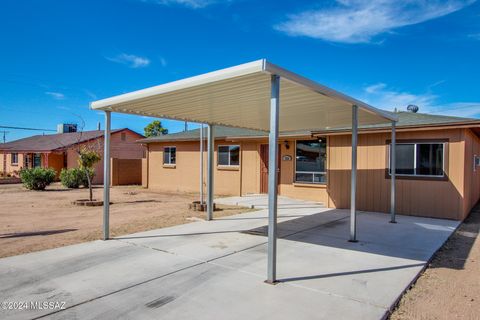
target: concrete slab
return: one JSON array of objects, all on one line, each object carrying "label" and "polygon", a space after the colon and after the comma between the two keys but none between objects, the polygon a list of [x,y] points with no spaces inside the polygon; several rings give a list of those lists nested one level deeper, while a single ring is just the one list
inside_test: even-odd
[{"label": "concrete slab", "polygon": [[[154,250],[134,246],[117,241],[96,241],[17,256],[0,259],[0,301],[63,301],[68,307],[112,292],[163,276],[172,272],[197,264],[197,261]],[[28,319],[48,314],[51,310],[0,310],[0,319]]]},{"label": "concrete slab", "polygon": [[[205,221],[168,228],[143,232],[116,238],[121,241],[137,245],[148,247],[178,255],[196,259],[200,261],[207,261],[243,250],[250,247],[266,243],[266,239],[251,234],[266,232],[266,226],[268,222],[268,210],[260,210],[239,215],[215,219],[211,221]],[[292,221],[292,223],[282,225],[279,229],[279,236],[290,234],[306,228],[315,226],[314,222],[319,225],[338,218],[339,214],[332,214],[329,209],[316,205],[315,206],[297,207],[292,208],[287,206],[278,210],[278,222]],[[300,202],[297,200],[289,200],[284,197],[283,201],[284,205]],[[314,213],[326,213],[319,214],[315,222],[307,218]],[[300,218],[306,219],[295,223]]]},{"label": "concrete slab", "polygon": [[108,296],[54,315],[49,319],[125,319],[200,320],[223,319],[241,320],[248,319],[254,320],[267,319],[357,319],[380,318],[384,312],[383,309],[361,303],[356,301],[343,299],[338,297],[293,286],[280,284],[275,286],[264,284],[260,278],[238,271],[208,264],[204,264],[193,268],[181,271],[172,276],[162,278],[144,285],[140,293],[136,289],[123,291],[115,295]]},{"label": "concrete slab", "polygon": [[[231,197],[220,198],[215,200],[216,203],[228,205],[233,205],[249,207],[253,207],[259,209],[268,209],[268,196],[265,194],[251,194],[251,195]],[[282,196],[278,196],[278,203],[277,205],[279,209],[311,208],[323,208],[326,206],[320,202],[309,201],[294,199]]]},{"label": "concrete slab", "polygon": [[[267,209],[219,219],[209,222],[199,222],[129,235],[105,242],[97,241],[14,257],[0,259],[0,296],[2,301],[65,301],[67,310],[0,310],[0,319],[19,319],[45,317],[57,319],[116,319],[120,318],[153,319],[212,319],[217,318],[248,319],[380,319],[387,313],[390,307],[456,227],[459,222],[443,220],[398,216],[398,224],[389,224],[387,214],[363,213],[358,216],[358,243],[348,243],[348,211],[327,209],[317,204],[283,199],[279,212],[278,275],[282,282],[274,286],[263,283],[266,271],[266,237]],[[261,203],[261,197],[245,201]],[[234,202],[239,199],[221,199]]]}]

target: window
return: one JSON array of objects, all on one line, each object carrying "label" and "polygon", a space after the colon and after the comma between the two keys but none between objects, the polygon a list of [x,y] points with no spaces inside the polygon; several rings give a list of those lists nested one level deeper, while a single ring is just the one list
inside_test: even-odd
[{"label": "window", "polygon": [[11,153],[11,164],[13,165],[17,165],[18,163],[18,153]]},{"label": "window", "polygon": [[41,167],[41,154],[39,153],[35,153],[33,156],[33,167]]},{"label": "window", "polygon": [[176,147],[164,147],[164,152],[163,163],[168,165],[172,164],[176,164]]},{"label": "window", "polygon": [[232,145],[228,146],[219,146],[218,149],[218,165],[223,166],[237,166],[239,165],[240,155],[240,146],[236,145]]},{"label": "window", "polygon": [[295,182],[306,183],[326,183],[327,179],[326,170],[326,139],[319,140],[308,140],[296,141]]},{"label": "window", "polygon": [[[396,143],[396,175],[417,176],[421,176],[444,177],[444,143]],[[388,171],[391,175],[391,170]]]}]

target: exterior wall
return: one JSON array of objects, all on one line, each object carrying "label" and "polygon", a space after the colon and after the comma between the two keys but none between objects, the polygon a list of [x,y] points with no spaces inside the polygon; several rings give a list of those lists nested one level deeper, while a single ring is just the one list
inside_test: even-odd
[{"label": "exterior wall", "polygon": [[[137,142],[142,136],[129,130],[122,130],[111,135],[111,158],[122,159],[142,159],[145,155],[145,147]],[[103,137],[95,140],[83,143],[79,146],[85,145],[89,145],[100,152],[102,159],[96,164],[95,169],[96,174],[93,180],[93,184],[103,184],[103,179]],[[48,167],[54,168],[57,173],[57,179],[61,170],[64,166],[64,153],[53,152],[48,154]],[[19,171],[24,165],[24,153],[18,152],[18,165],[11,165],[11,154],[7,152],[6,173],[14,173]],[[67,149],[65,153],[67,160],[67,168],[79,167],[77,162],[78,156],[76,152],[78,146],[74,146]],[[44,168],[47,162],[46,157],[46,153],[41,153],[41,164]],[[3,153],[0,153],[0,172],[3,172],[4,165],[3,160]],[[140,184],[141,175],[141,171],[135,170],[139,177],[135,180]],[[125,172],[125,179],[132,174],[129,172]],[[125,133],[125,141],[121,141],[122,133]]]},{"label": "exterior wall", "polygon": [[[155,189],[172,192],[199,192],[199,181],[200,177],[199,168],[199,142],[175,142],[153,143],[149,144],[148,160],[143,164],[148,166],[143,169],[143,173],[148,179],[148,183],[143,180],[142,185]],[[267,143],[266,139],[251,141],[216,141],[214,155],[214,192],[218,195],[235,195],[258,194],[260,190],[260,145]],[[323,202],[327,205],[329,200],[326,185],[293,184],[294,175],[295,141],[289,140],[290,148],[287,150],[284,144],[281,145],[281,155],[291,155],[293,160],[287,161],[281,160],[280,187],[280,194],[301,199]],[[241,151],[240,166],[236,168],[221,167],[217,165],[217,153],[219,145],[240,145]],[[176,166],[163,166],[163,149],[167,146],[175,146],[177,150]],[[206,177],[207,155],[206,148],[204,148],[204,183],[206,185]]]},{"label": "exterior wall", "polygon": [[[48,166],[49,168],[53,168],[56,172],[56,178],[59,179],[59,176],[64,164],[64,157],[63,153],[52,153],[48,154]],[[47,162],[46,159],[46,154],[42,154],[42,167],[46,167]]]},{"label": "exterior wall", "polygon": [[[414,180],[397,177],[397,212],[401,214],[453,219],[464,219],[464,170],[465,156],[464,129],[450,129],[452,130],[433,131],[397,132],[397,140],[408,139],[448,139],[445,152],[445,170],[448,180]],[[388,150],[386,142],[391,137],[389,133],[377,133],[373,134],[360,134],[358,147],[357,206],[359,210],[382,212],[388,212],[390,199],[390,179],[386,177],[386,169],[388,165]],[[328,158],[329,168],[329,186],[328,191],[332,201],[331,207],[346,208],[350,206],[351,139],[350,135],[329,136]]]},{"label": "exterior wall", "polygon": [[[306,200],[321,202],[330,207],[331,200],[327,191],[327,184],[314,184],[296,183],[294,182],[295,172],[295,139],[289,139],[289,140],[282,140],[281,146],[281,164],[280,187],[280,194],[289,197]],[[292,160],[286,161],[282,159],[286,155],[290,155]],[[286,141],[289,146],[288,150],[285,144]],[[309,139],[301,139],[305,141]],[[327,143],[328,145],[328,138]],[[327,167],[328,169],[328,162]]]},{"label": "exterior wall", "polygon": [[123,159],[111,158],[111,186],[124,185],[140,185],[142,176],[142,159]]},{"label": "exterior wall", "polygon": [[142,187],[147,188],[148,188],[149,173],[148,172],[148,155],[147,153],[147,157],[142,159],[142,178],[141,183],[142,181]]},{"label": "exterior wall", "polygon": [[5,167],[6,174],[7,173],[9,173],[15,176],[18,176],[18,172],[23,168],[24,160],[24,154],[20,153],[18,153],[18,164],[14,165],[12,165],[11,160],[11,153],[7,153],[5,159],[6,157],[6,161],[4,165],[4,154],[0,152],[0,172],[4,173],[3,172]]},{"label": "exterior wall", "polygon": [[[199,142],[170,142],[168,143],[153,143],[149,144],[148,174],[148,187],[164,191],[175,192],[199,192],[200,186],[200,163]],[[214,162],[214,192],[219,195],[241,195],[241,189],[240,184],[242,157],[240,160],[240,166],[236,167],[223,167],[217,165],[217,149],[219,145],[230,144],[240,144],[241,152],[243,147],[241,143],[235,143],[218,141],[215,143]],[[176,146],[176,165],[163,165],[163,148],[166,146]],[[207,153],[205,147],[204,158],[204,178],[206,184]]]},{"label": "exterior wall", "polygon": [[[397,132],[397,140],[446,140],[444,164],[446,179],[415,180],[397,176],[397,212],[401,214],[462,220],[480,197],[480,168],[473,172],[473,154],[480,155],[480,139],[469,129],[455,129]],[[294,183],[295,159],[295,138],[280,139],[281,151],[281,170],[279,184],[279,194],[295,198],[323,202],[326,206],[334,208],[350,208],[351,139],[351,135],[330,135],[327,139],[327,176],[328,184],[316,185]],[[199,192],[199,142],[191,142],[166,142],[149,144],[148,159],[144,161],[143,175],[147,181],[143,181],[143,186],[171,192]],[[266,139],[236,141],[215,141],[214,185],[215,195],[238,195],[255,194],[260,192],[260,144],[268,143]],[[388,148],[387,141],[392,137],[389,132],[359,134],[357,184],[357,208],[364,211],[389,212],[390,198],[390,179],[387,174],[388,162]],[[240,166],[236,168],[217,167],[217,147],[224,144],[238,144],[241,148]],[[163,150],[165,146],[177,146],[177,162],[175,166],[163,166]],[[205,180],[206,184],[206,147],[204,160]],[[290,155],[292,160],[282,160],[285,155]]]},{"label": "exterior wall", "polygon": [[464,219],[473,207],[480,199],[480,167],[474,167],[474,156],[480,156],[480,138],[473,133],[470,129],[464,129],[465,141],[465,165],[464,169],[465,185],[464,187],[465,193],[463,216]]},{"label": "exterior wall", "polygon": [[[136,142],[141,136],[128,130],[124,130],[125,134],[125,141],[121,141],[121,132],[116,132],[111,135],[111,158],[126,159],[140,159],[144,157],[145,151],[145,147]],[[93,180],[93,184],[103,184],[103,174],[104,164],[103,155],[104,141],[103,137],[92,141],[84,143],[80,145],[89,145],[96,149],[101,154],[101,159],[95,166],[95,176]],[[76,152],[78,146],[72,147],[67,150],[67,158],[68,168],[78,167],[78,156]]]},{"label": "exterior wall", "polygon": [[[11,157],[12,159],[11,153],[6,153],[6,172],[15,175],[13,176],[18,176],[18,172],[24,167],[25,159],[25,154],[18,152],[18,163],[15,165],[11,164]],[[53,168],[56,172],[58,177],[60,172],[63,167],[63,153],[48,153],[48,167]],[[46,159],[46,153],[41,153],[41,166],[45,167],[47,162]],[[3,172],[4,165],[2,160],[4,159],[3,154],[0,154],[0,171]]]}]

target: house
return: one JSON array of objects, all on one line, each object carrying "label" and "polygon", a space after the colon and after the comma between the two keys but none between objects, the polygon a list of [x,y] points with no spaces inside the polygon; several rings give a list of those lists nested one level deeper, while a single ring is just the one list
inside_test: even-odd
[{"label": "house", "polygon": [[[0,152],[3,156],[0,155],[0,170],[15,175],[23,168],[42,167],[49,167],[54,169],[57,173],[57,178],[62,168],[72,168],[78,166],[77,159],[78,159],[77,150],[83,146],[88,146],[97,150],[103,156],[103,143],[104,131],[100,130],[92,130],[94,131],[73,132],[69,132],[46,135],[37,135],[14,141],[0,145]],[[127,128],[122,129],[112,130],[111,135],[111,158],[118,159],[140,159],[144,157],[145,148],[135,142],[140,139],[145,137]],[[103,182],[103,159],[96,164],[95,170],[96,174],[93,183],[98,184]],[[141,176],[140,170],[138,176]]]},{"label": "house", "polygon": [[[397,210],[399,214],[463,220],[480,197],[480,120],[409,112],[398,112],[396,157],[397,171]],[[290,197],[316,201],[333,208],[350,208],[351,128],[338,128],[333,130],[290,132],[279,136],[279,194]],[[214,190],[216,195],[240,195],[268,193],[268,139],[267,132],[215,126],[215,151]],[[147,157],[144,161],[143,174],[143,183],[145,187],[168,191],[198,192],[200,175],[199,129],[138,140],[147,146]],[[359,128],[358,149],[357,208],[365,211],[388,212],[390,203],[389,145],[391,136],[390,125],[363,125]]]}]

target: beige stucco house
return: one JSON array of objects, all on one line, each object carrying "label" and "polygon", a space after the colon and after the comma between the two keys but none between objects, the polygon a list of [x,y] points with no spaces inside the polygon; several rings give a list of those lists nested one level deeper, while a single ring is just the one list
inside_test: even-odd
[{"label": "beige stucco house", "polygon": [[[397,213],[402,214],[463,220],[480,197],[480,120],[407,112],[398,112],[397,135]],[[325,206],[335,208],[350,208],[351,134],[350,128],[327,131],[291,132],[287,135],[280,135],[279,172],[279,195],[322,202]],[[215,151],[214,190],[216,195],[240,195],[268,193],[268,144],[267,133],[260,131],[230,128],[217,126],[215,130]],[[200,156],[199,129],[139,140],[147,147],[147,155],[143,167],[143,184],[147,187],[166,191],[199,192],[200,167]],[[391,134],[390,127],[379,125],[359,127],[357,209],[367,211],[388,212],[390,200],[389,147]]]}]

